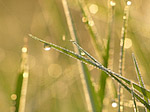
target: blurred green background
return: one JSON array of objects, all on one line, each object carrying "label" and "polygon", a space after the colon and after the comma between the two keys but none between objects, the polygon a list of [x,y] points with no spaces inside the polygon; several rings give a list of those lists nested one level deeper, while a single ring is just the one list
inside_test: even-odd
[{"label": "blurred green background", "polygon": [[[16,90],[16,85],[21,63],[21,50],[24,45],[24,39],[30,33],[40,38],[59,45],[71,50],[73,50],[72,44],[69,40],[71,39],[68,28],[61,0],[0,0],[0,112],[13,112],[11,96]],[[42,44],[29,38],[28,41],[29,67],[30,74],[29,79],[27,95],[26,108],[25,112],[87,112],[87,110],[78,68],[77,61],[69,57],[54,50],[45,51]],[[150,89],[150,69],[150,30],[150,1],[146,0],[133,0],[130,10],[126,45],[125,52],[125,62],[124,71],[125,77],[138,83],[132,59],[132,52],[134,52],[136,57],[147,89]],[[116,0],[115,12],[111,45],[110,59],[109,68],[118,73],[120,45],[121,30],[123,22],[123,15],[124,5],[123,1]],[[107,39],[108,19],[108,1],[104,0],[85,0],[96,26],[101,38],[104,42],[102,46],[106,46]],[[86,26],[82,21],[82,14],[79,6],[77,0],[68,0],[68,3],[74,23],[78,37],[81,46],[101,62],[102,60],[97,58],[96,54],[90,38],[91,38]],[[112,81],[109,77],[106,86],[106,92],[104,102],[104,107],[103,112],[113,112],[118,110],[110,105],[116,96],[114,92],[115,88],[112,87]],[[89,66],[88,67],[92,75],[92,80],[95,88],[98,88],[99,70]],[[131,100],[131,96],[125,89],[124,94],[124,99],[127,103]],[[125,112],[128,111],[132,112],[133,108],[125,105]],[[90,8],[94,3],[95,9]],[[94,14],[91,10],[97,10]]]}]

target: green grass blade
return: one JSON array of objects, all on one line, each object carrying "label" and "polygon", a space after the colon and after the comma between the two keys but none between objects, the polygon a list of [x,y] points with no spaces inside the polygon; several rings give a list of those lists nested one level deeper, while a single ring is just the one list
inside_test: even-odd
[{"label": "green grass blade", "polygon": [[21,91],[23,79],[23,72],[19,74],[18,75],[16,86],[16,90],[15,93],[17,97],[16,102],[16,106],[15,104],[16,108],[16,111],[14,112],[18,112],[19,110],[20,99],[21,95]]},{"label": "green grass blade", "polygon": [[92,60],[97,63],[99,63],[97,60],[86,51],[81,47],[74,41],[73,42],[78,48],[79,49],[83,52]]},{"label": "green grass blade", "polygon": [[[120,50],[120,54],[119,67],[119,74],[122,75],[123,70],[123,66],[124,52],[124,48],[125,40],[127,33],[128,18],[130,5],[129,6],[127,2],[125,5],[123,19],[123,24],[122,28],[121,35],[120,48],[121,46]],[[120,103],[124,101],[121,100],[123,100],[122,93],[123,95],[123,90],[119,84],[118,91],[118,112],[123,112],[123,108],[120,107],[124,105]]]},{"label": "green grass blade", "polygon": [[[141,86],[141,87],[145,88],[145,86],[140,72],[137,61],[133,53],[132,56],[134,63],[137,75],[139,83]],[[149,102],[149,100],[147,95],[145,91],[142,90],[142,91],[145,101],[147,101],[148,104]],[[149,110],[146,111],[149,112]]]},{"label": "green grass blade", "polygon": [[133,95],[134,87],[133,89],[133,84],[131,82],[131,84],[132,88],[131,86],[132,91],[131,91],[133,103],[134,105],[134,112],[139,112],[137,106],[134,94]]},{"label": "green grass blade", "polygon": [[[112,6],[109,2],[108,5],[108,12],[109,10],[108,17],[108,32],[107,41],[107,45],[104,52],[103,57],[103,63],[104,67],[106,67],[107,69],[108,65],[109,57],[110,45],[110,41],[112,37],[113,22],[113,18],[114,6]],[[103,106],[103,102],[105,95],[105,91],[106,81],[108,77],[107,73],[106,73],[103,71],[102,70],[100,77],[99,83],[100,87],[99,93],[100,101],[100,110],[101,108],[100,112],[102,112]]]},{"label": "green grass blade", "polygon": [[[124,84],[122,81],[122,79],[127,80],[125,81],[129,83],[128,86],[131,82],[131,81],[123,77],[112,71],[107,68],[106,69],[103,65],[99,64],[96,63],[82,56],[75,53],[74,52],[59,46],[45,41],[36,37],[31,35],[30,33],[29,35],[30,37],[38,41],[39,41],[44,44],[47,44],[52,48],[60,52],[69,56],[78,60],[82,62],[93,66],[104,71],[119,83],[128,91],[131,93],[131,89],[126,85],[128,83]],[[144,105],[146,105],[144,106],[150,110],[150,106],[144,99],[140,97],[137,93],[133,92],[133,93],[138,100]]]},{"label": "green grass blade", "polygon": [[86,25],[88,28],[89,32],[91,36],[91,40],[93,43],[94,49],[96,54],[100,59],[103,53],[104,47],[103,45],[102,47],[103,40],[101,39],[99,34],[95,25],[93,26],[90,25],[91,20],[93,22],[94,22],[91,16],[85,3],[84,0],[78,0],[78,3],[80,7],[83,17],[82,20],[84,17],[85,21],[83,21]]},{"label": "green grass blade", "polygon": [[[78,62],[79,68],[80,66],[79,70],[81,71],[80,78],[81,76],[81,81],[83,85],[83,88],[86,101],[87,105],[87,108],[89,112],[91,112],[89,111],[95,112],[99,111],[98,102],[96,97],[97,97],[93,86],[90,78],[90,73],[88,69],[85,64],[84,64],[80,62]],[[79,44],[78,39],[75,28],[73,22],[72,18],[71,17],[70,11],[66,0],[62,0],[63,5],[65,14],[67,21],[68,26],[70,33],[70,37],[71,35],[72,41],[73,39],[75,43],[76,41],[76,45],[78,42]],[[75,46],[74,49],[77,54],[81,54],[79,47],[76,48]]]}]

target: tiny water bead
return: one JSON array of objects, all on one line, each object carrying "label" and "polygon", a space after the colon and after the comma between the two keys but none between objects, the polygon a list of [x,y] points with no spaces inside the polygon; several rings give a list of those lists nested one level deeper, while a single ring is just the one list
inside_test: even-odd
[{"label": "tiny water bead", "polygon": [[114,1],[110,1],[110,5],[113,6],[117,5],[116,4]]},{"label": "tiny water bead", "polygon": [[44,46],[44,50],[49,51],[51,49],[50,45],[49,45],[45,43]]},{"label": "tiny water bead", "polygon": [[87,17],[82,17],[82,22],[84,23],[88,21]]},{"label": "tiny water bead", "polygon": [[16,94],[12,94],[11,97],[12,100],[16,100],[17,99],[17,95]]},{"label": "tiny water bead", "polygon": [[86,54],[83,52],[81,52],[81,55],[84,56]]},{"label": "tiny water bead", "polygon": [[22,52],[25,52],[23,53],[27,52],[27,47],[23,47],[22,50]]},{"label": "tiny water bead", "polygon": [[115,108],[117,107],[117,102],[112,102],[112,107]]},{"label": "tiny water bead", "polygon": [[130,6],[131,5],[131,1],[127,1],[127,5]]},{"label": "tiny water bead", "polygon": [[94,22],[95,21],[91,20],[89,22],[88,20],[88,24],[91,26],[94,26]]}]

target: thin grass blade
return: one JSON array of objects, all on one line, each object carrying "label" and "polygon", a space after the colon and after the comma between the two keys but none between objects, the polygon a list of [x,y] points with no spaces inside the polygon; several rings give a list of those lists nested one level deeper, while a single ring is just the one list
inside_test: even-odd
[{"label": "thin grass blade", "polygon": [[[38,41],[39,41],[44,44],[47,44],[52,48],[62,53],[78,60],[86,64],[92,65],[93,66],[104,71],[119,83],[129,92],[131,93],[131,89],[127,86],[130,84],[127,84],[132,82],[131,81],[123,77],[107,68],[106,69],[103,65],[99,64],[96,63],[82,56],[77,54],[74,52],[59,46],[48,42],[43,40],[31,35],[30,33],[29,35],[30,37]],[[150,110],[150,105],[141,97],[135,92],[133,92],[133,93],[138,100],[144,105],[146,105],[144,106]],[[126,82],[129,82],[125,84],[122,82],[122,81],[122,79],[126,80]]]},{"label": "thin grass blade", "polygon": [[[81,80],[83,87],[84,93],[87,105],[87,108],[89,112],[95,112],[99,111],[98,102],[97,100],[95,91],[90,78],[90,73],[88,69],[85,64],[84,64],[80,62],[78,62],[80,73],[81,71],[80,78],[81,76]],[[74,42],[79,43],[78,40],[78,39],[75,28],[73,22],[69,8],[66,0],[62,0],[63,5],[66,18],[68,26],[72,40],[74,40]],[[81,55],[81,53],[79,47],[76,48],[75,46],[74,49],[76,53]]]},{"label": "thin grass blade", "polygon": [[[137,75],[138,80],[140,85],[141,85],[141,87],[145,88],[144,82],[141,75],[138,65],[137,61],[133,53],[132,52],[132,56],[134,63]],[[142,90],[142,91],[145,101],[147,101],[148,104],[149,102],[149,100],[146,92]],[[150,112],[148,109],[147,112]]]}]

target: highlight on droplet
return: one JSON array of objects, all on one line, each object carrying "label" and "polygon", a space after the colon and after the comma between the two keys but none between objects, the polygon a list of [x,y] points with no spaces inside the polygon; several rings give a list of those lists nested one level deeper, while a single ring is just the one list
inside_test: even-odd
[{"label": "highlight on droplet", "polygon": [[44,43],[44,50],[49,51],[51,48],[48,44]]},{"label": "highlight on droplet", "polygon": [[130,6],[132,2],[131,1],[127,1],[127,5]]},{"label": "highlight on droplet", "polygon": [[86,54],[83,52],[81,52],[81,55],[84,56]]},{"label": "highlight on droplet", "polygon": [[22,52],[25,52],[23,53],[27,52],[27,47],[23,47],[22,50]]},{"label": "highlight on droplet", "polygon": [[95,14],[98,12],[98,6],[95,4],[91,4],[89,7],[89,9],[90,13]]},{"label": "highlight on droplet", "polygon": [[113,6],[117,5],[116,4],[114,1],[110,1],[110,5]]},{"label": "highlight on droplet", "polygon": [[112,102],[112,107],[115,108],[118,106],[116,102]]},{"label": "highlight on droplet", "polygon": [[89,22],[88,20],[88,24],[91,26],[94,26],[94,22],[95,21],[91,20]]}]

